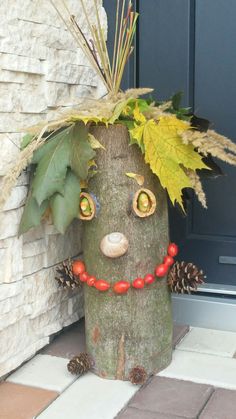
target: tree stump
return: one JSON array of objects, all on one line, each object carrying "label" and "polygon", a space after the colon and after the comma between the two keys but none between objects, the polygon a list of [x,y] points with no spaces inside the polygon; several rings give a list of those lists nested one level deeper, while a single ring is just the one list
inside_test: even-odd
[{"label": "tree stump", "polygon": [[[107,128],[100,126],[91,128],[91,132],[105,148],[97,150],[98,173],[89,182],[89,192],[94,194],[99,204],[100,209],[94,219],[84,222],[83,246],[84,258],[88,272],[100,279],[107,280],[111,285],[120,280],[126,280],[130,282],[138,277],[143,277],[148,273],[153,273],[157,264],[161,263],[169,242],[168,233],[168,224],[167,201],[165,192],[161,187],[157,178],[145,163],[144,158],[139,148],[135,145],[129,146],[129,135],[127,129],[121,125],[114,125]],[[170,363],[172,351],[172,322],[170,293],[167,286],[166,278],[161,278],[141,289],[130,288],[125,295],[117,295],[111,288],[105,292],[100,292],[93,287],[85,286],[85,314],[87,351],[94,358],[94,372],[103,378],[127,380],[130,370],[136,366],[143,366],[148,375],[160,371]],[[156,197],[157,205],[155,213],[147,218],[139,218],[132,212],[132,199],[140,187],[135,180],[126,176],[126,172],[133,172],[144,176],[145,180],[143,187],[151,190]],[[126,236],[129,242],[129,247],[127,253],[119,258],[113,259],[103,255],[100,249],[100,243],[104,236],[113,232],[121,232]]]}]

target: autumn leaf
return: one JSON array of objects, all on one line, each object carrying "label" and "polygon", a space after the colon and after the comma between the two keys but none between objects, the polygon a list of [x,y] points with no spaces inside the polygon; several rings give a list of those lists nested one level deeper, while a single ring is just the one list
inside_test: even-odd
[{"label": "autumn leaf", "polygon": [[174,116],[162,116],[158,122],[150,120],[144,125],[143,134],[143,139],[145,150],[145,161],[150,164],[151,170],[159,177],[162,187],[167,189],[170,199],[174,205],[176,201],[183,209],[182,196],[182,189],[188,187],[192,187],[191,181],[184,171],[184,168],[195,170],[198,169],[209,169],[203,162],[201,157],[194,149],[193,145],[187,145],[183,143],[180,134],[190,128],[186,122],[179,120]]},{"label": "autumn leaf", "polygon": [[128,105],[130,101],[130,99],[126,99],[128,100],[122,100],[118,102],[113,111],[113,115],[111,117],[108,122],[111,124],[112,124],[117,120],[118,120],[123,111],[125,110]]},{"label": "autumn leaf", "polygon": [[130,172],[125,174],[127,175],[126,176],[130,178],[135,180],[138,184],[139,186],[143,186],[145,178],[144,180],[144,176],[134,173]]},{"label": "autumn leaf", "polygon": [[20,147],[21,151],[22,150],[25,148],[36,138],[35,135],[31,134],[26,134],[22,139]]},{"label": "autumn leaf", "polygon": [[55,193],[57,192],[63,195],[67,168],[70,167],[79,179],[86,179],[88,172],[88,162],[96,156],[88,140],[88,130],[83,123],[79,123],[66,128],[53,136],[41,147],[36,151],[33,157],[32,163],[37,164],[37,167],[32,184],[33,197],[34,197],[39,205],[45,200],[49,198]]},{"label": "autumn leaf", "polygon": [[147,121],[145,117],[142,113],[139,106],[139,102],[137,100],[133,111],[134,125],[131,130],[130,128],[129,130],[130,138],[130,144],[136,144],[140,147],[143,154],[144,154],[145,150],[143,139],[144,130],[146,122]]},{"label": "autumn leaf", "polygon": [[50,201],[50,205],[52,212],[53,223],[57,229],[60,233],[64,234],[67,228],[73,220],[78,217],[80,197],[80,183],[78,179],[71,170],[69,170],[66,177],[64,191],[64,196],[58,193],[54,194]]},{"label": "autumn leaf", "polygon": [[92,148],[88,140],[88,131],[87,127],[83,124],[76,124],[73,128],[69,141],[70,143],[70,152],[69,165],[76,175],[81,179],[86,180],[88,173],[88,162],[95,157],[96,153]]},{"label": "autumn leaf", "polygon": [[141,116],[141,121],[145,118],[143,114],[143,112],[144,112],[148,111],[149,107],[149,105],[146,100],[140,99],[130,99],[127,105],[123,110],[122,112],[122,116],[126,116],[134,118],[136,121],[140,119]]},{"label": "autumn leaf", "polygon": [[133,116],[136,122],[140,123],[142,124],[146,122],[146,118],[145,117],[140,110],[138,101],[136,101],[135,107],[133,112]]},{"label": "autumn leaf", "polygon": [[64,183],[69,162],[70,156],[70,145],[69,140],[71,133],[72,127],[69,127],[58,134],[37,151],[33,159],[33,163],[39,162],[38,163],[32,184],[32,194],[39,205],[51,196],[56,192],[63,194],[64,190]]},{"label": "autumn leaf", "polygon": [[131,145],[136,144],[141,148],[142,153],[144,153],[145,150],[143,140],[143,136],[144,132],[145,124],[140,125],[134,124],[134,128],[133,128],[129,130],[130,138],[130,143]]},{"label": "autumn leaf", "polygon": [[90,133],[88,135],[88,140],[91,146],[94,150],[97,149],[102,148],[100,149],[106,150],[104,146]]},{"label": "autumn leaf", "polygon": [[88,115],[78,114],[72,114],[74,115],[70,115],[68,119],[68,122],[76,122],[74,123],[82,122],[86,125],[92,122],[96,124],[101,123],[107,125],[108,123],[108,119],[104,117]]},{"label": "autumn leaf", "polygon": [[33,227],[39,226],[42,218],[42,217],[46,210],[48,206],[48,201],[45,201],[39,206],[36,200],[32,197],[31,190],[28,195],[24,209],[24,210],[20,223],[18,232],[18,236],[22,235],[23,234]]}]

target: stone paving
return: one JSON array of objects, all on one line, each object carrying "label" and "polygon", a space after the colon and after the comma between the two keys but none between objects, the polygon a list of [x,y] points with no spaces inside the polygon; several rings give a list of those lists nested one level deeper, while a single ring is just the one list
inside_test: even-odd
[{"label": "stone paving", "polygon": [[236,419],[236,359],[234,358],[236,350],[236,333],[194,328],[190,329],[185,326],[175,325],[173,341],[174,352],[172,365],[151,379],[142,387],[134,386],[128,382],[104,380],[90,373],[78,379],[67,372],[66,366],[69,359],[85,349],[84,328],[84,321],[79,321],[56,337],[54,341],[28,362],[10,375],[6,380],[0,384],[0,419],[151,419]]}]

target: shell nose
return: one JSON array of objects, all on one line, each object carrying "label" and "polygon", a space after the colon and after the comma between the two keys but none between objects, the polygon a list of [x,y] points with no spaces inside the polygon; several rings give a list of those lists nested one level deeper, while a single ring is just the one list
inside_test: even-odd
[{"label": "shell nose", "polygon": [[100,244],[100,248],[103,254],[108,257],[113,258],[117,258],[124,255],[127,251],[129,246],[129,244],[128,240],[125,235],[119,232],[114,232],[112,233],[107,235],[103,237]]}]

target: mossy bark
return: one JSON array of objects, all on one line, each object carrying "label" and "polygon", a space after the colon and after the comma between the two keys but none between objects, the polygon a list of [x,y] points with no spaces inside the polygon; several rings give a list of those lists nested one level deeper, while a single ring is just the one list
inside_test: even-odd
[{"label": "mossy bark", "polygon": [[[136,145],[129,146],[129,135],[127,129],[121,125],[106,127],[96,127],[91,130],[93,134],[107,150],[98,149],[97,154],[98,173],[89,181],[89,192],[95,194],[100,206],[100,210],[94,219],[84,223],[83,248],[87,271],[99,279],[106,279],[111,285],[120,280],[131,281],[138,277],[143,277],[148,273],[153,273],[156,265],[162,261],[168,245],[168,220],[166,196],[158,181],[144,161],[144,157]],[[164,368],[170,363],[172,350],[172,320],[170,295],[165,278],[138,290],[131,287],[126,295],[117,295],[111,289],[104,293],[85,285],[85,305],[86,339],[87,349],[94,359],[94,371],[100,376],[105,378],[126,380],[131,369],[135,366],[143,366],[149,375]],[[146,218],[138,218],[132,211],[132,198],[139,188],[136,181],[126,176],[127,171],[143,175],[145,179],[144,187],[149,189],[155,194],[157,202],[157,208],[154,214]],[[113,232],[120,232],[126,235],[129,241],[129,250],[125,255],[117,259],[110,259],[102,255],[100,248],[100,242],[105,235]]]}]

